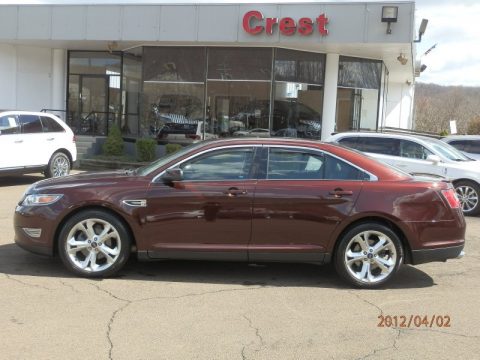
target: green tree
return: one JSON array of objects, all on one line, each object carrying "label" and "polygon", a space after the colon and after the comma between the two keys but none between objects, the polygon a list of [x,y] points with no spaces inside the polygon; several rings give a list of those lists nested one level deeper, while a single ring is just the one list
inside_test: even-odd
[{"label": "green tree", "polygon": [[104,155],[111,156],[123,156],[123,140],[119,126],[114,125],[109,129],[109,133],[104,144],[102,148]]}]

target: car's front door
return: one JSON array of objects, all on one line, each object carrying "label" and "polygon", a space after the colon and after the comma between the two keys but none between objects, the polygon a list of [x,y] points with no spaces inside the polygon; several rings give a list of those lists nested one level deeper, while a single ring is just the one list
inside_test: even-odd
[{"label": "car's front door", "polygon": [[437,163],[426,159],[430,155],[434,155],[432,152],[422,145],[416,142],[408,140],[400,140],[400,157],[395,160],[394,165],[409,173],[416,174],[432,174],[442,176],[446,176],[446,168],[441,162]]},{"label": "car's front door", "polygon": [[259,179],[255,192],[254,211],[252,227],[252,239],[249,249],[249,260],[254,261],[303,261],[322,262],[327,249],[332,233],[340,222],[350,215],[362,188],[363,180],[367,179],[368,175],[351,165],[331,155],[316,151],[293,148],[271,147],[269,151],[264,179]]},{"label": "car's front door", "polygon": [[0,169],[4,169],[22,167],[26,165],[26,159],[28,155],[27,146],[21,133],[21,128],[15,115],[6,115],[1,117],[0,118]]},{"label": "car's front door", "polygon": [[142,221],[144,225],[143,237],[150,257],[159,258],[207,259],[230,260],[246,260],[248,243],[250,242],[253,199],[256,182],[252,171],[255,147],[231,147],[203,153],[174,166],[183,172],[182,180],[165,184],[160,176],[152,183],[147,195],[147,205],[142,211]]}]

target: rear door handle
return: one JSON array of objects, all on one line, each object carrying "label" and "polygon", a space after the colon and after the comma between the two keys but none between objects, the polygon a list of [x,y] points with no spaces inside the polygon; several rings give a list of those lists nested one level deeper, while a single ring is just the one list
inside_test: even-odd
[{"label": "rear door handle", "polygon": [[337,198],[340,198],[344,196],[351,196],[353,195],[353,191],[338,189],[333,190],[335,191],[331,191],[330,190],[329,195],[332,195]]},{"label": "rear door handle", "polygon": [[47,141],[52,141],[56,138],[47,138]]},{"label": "rear door handle", "polygon": [[15,140],[14,143],[23,143],[23,140]]},{"label": "rear door handle", "polygon": [[231,188],[229,188],[226,192],[225,190],[224,194],[230,197],[235,197],[241,195],[245,195],[249,192],[248,191],[244,189],[240,189],[233,187]]}]

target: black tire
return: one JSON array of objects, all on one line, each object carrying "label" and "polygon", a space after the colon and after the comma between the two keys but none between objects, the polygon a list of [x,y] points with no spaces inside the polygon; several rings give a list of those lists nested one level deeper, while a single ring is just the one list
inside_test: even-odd
[{"label": "black tire", "polygon": [[455,190],[460,202],[461,207],[464,215],[467,216],[474,216],[480,214],[480,186],[476,183],[472,181],[464,180],[463,181],[459,181],[454,184]]},{"label": "black tire", "polygon": [[[397,234],[389,228],[384,225],[373,222],[359,224],[352,228],[342,235],[339,241],[334,257],[334,262],[337,273],[344,279],[351,284],[357,287],[364,288],[376,288],[384,285],[394,277],[403,262],[403,248],[400,240]],[[378,244],[378,248],[374,247]]]},{"label": "black tire", "polygon": [[45,176],[48,178],[54,177],[65,176],[69,174],[71,167],[71,163],[69,157],[65,153],[61,152],[57,152],[52,155],[45,171]]},{"label": "black tire", "polygon": [[58,240],[58,252],[61,259],[64,264],[69,270],[78,275],[85,277],[106,277],[111,276],[120,270],[128,260],[130,253],[131,245],[131,241],[129,233],[123,222],[119,220],[116,216],[101,210],[85,210],[68,219],[61,229]]}]

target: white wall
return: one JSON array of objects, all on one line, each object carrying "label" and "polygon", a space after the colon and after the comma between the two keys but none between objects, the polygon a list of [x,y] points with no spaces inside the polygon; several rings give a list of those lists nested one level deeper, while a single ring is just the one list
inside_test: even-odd
[{"label": "white wall", "polygon": [[411,127],[411,114],[413,103],[413,99],[414,89],[412,85],[408,85],[405,83],[394,83],[390,82],[389,85],[386,106],[386,118],[383,126],[390,127],[403,128],[407,129]]},{"label": "white wall", "polygon": [[16,109],[16,69],[17,63],[16,54],[16,50],[14,46],[0,44],[0,109]]},{"label": "white wall", "polygon": [[9,44],[0,44],[0,109],[7,109],[39,111],[44,108],[52,108],[52,49],[47,48],[7,45]]}]

